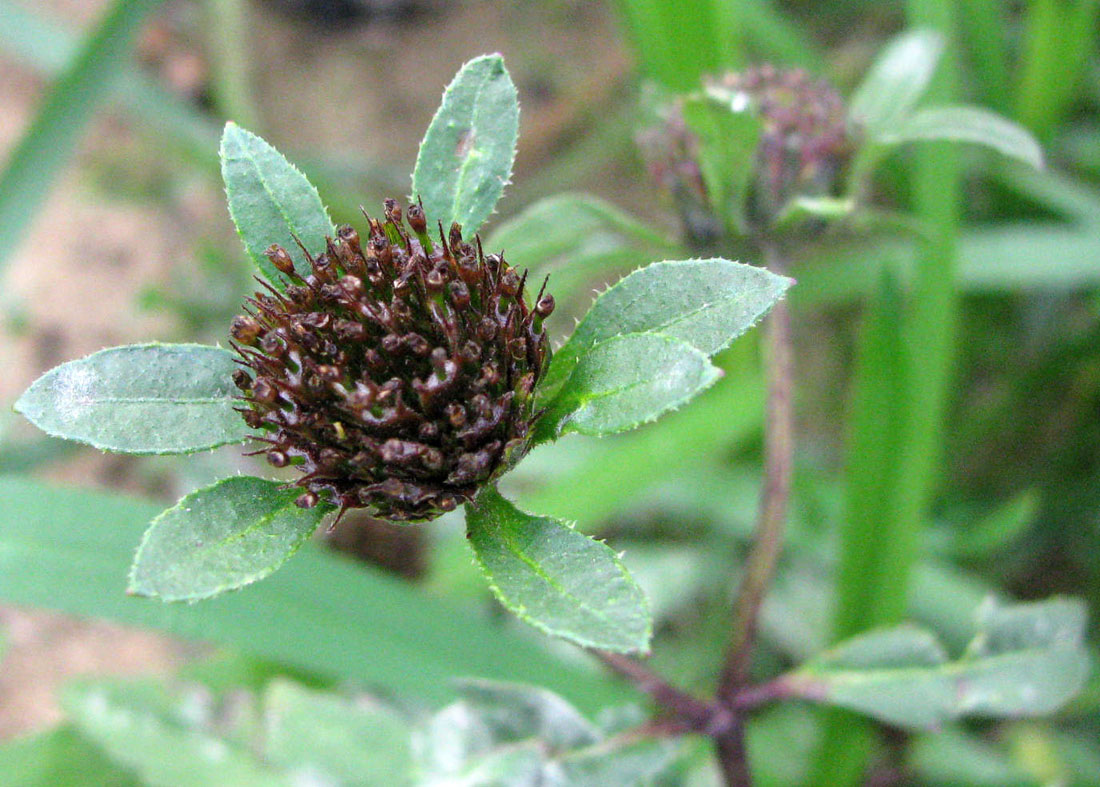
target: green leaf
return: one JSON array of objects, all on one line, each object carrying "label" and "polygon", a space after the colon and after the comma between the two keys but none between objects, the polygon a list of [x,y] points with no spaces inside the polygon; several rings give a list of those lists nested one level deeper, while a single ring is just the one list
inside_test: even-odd
[{"label": "green leaf", "polygon": [[957,555],[967,557],[986,557],[1003,549],[1018,539],[1033,522],[1040,509],[1040,497],[1037,489],[1030,489],[1010,499],[969,526],[956,525],[953,529],[950,550]]},{"label": "green leaf", "polygon": [[411,783],[411,729],[409,724],[395,713],[379,703],[365,698],[350,699],[331,692],[314,691],[284,678],[270,684],[264,696],[265,738],[265,758],[292,774],[299,774],[310,783],[341,785],[391,785],[395,787]]},{"label": "green leaf", "polygon": [[147,502],[9,477],[0,479],[0,496],[6,503],[0,511],[0,602],[30,607],[51,609],[82,617],[100,618],[170,634],[187,640],[232,646],[263,660],[300,670],[324,679],[373,686],[441,705],[455,697],[454,678],[472,676],[537,683],[561,693],[587,712],[630,696],[627,686],[584,664],[562,662],[536,641],[508,629],[482,606],[434,596],[380,569],[335,555],[308,543],[286,565],[267,580],[197,605],[165,604],[125,595],[125,576],[144,529],[163,506]]},{"label": "green leaf", "polygon": [[529,515],[517,509],[492,488],[486,489],[466,508],[468,538],[497,598],[520,618],[551,635],[567,639],[583,646],[620,652],[647,651],[652,632],[649,612],[643,595],[614,551],[553,519]]},{"label": "green leaf", "polygon": [[943,106],[919,110],[881,134],[878,141],[887,145],[911,142],[940,140],[971,143],[985,146],[1037,168],[1043,167],[1043,155],[1041,147],[1032,135],[1022,127],[997,114],[978,107],[966,106]]},{"label": "green leaf", "polygon": [[586,351],[537,424],[536,440],[553,439],[571,433],[599,436],[628,430],[654,420],[667,411],[678,408],[719,379],[721,371],[712,365],[705,354],[687,342],[654,333],[630,333],[609,339]]},{"label": "green leaf", "polygon": [[511,261],[530,270],[534,279],[553,272],[554,295],[561,291],[563,277],[570,279],[597,276],[611,268],[659,258],[661,252],[674,250],[677,246],[663,234],[645,225],[606,201],[586,194],[564,193],[540,200],[515,217],[499,225],[488,237],[484,248],[494,251],[504,250]]},{"label": "green leaf", "polygon": [[683,116],[688,126],[698,139],[700,169],[712,209],[735,234],[744,234],[747,228],[744,213],[749,186],[754,172],[754,162],[762,128],[762,124],[747,94],[729,91],[718,87],[711,87],[703,94],[687,98],[683,105]]},{"label": "green leaf", "polygon": [[1083,644],[1086,611],[1083,603],[1065,598],[1001,607],[990,602],[979,615],[979,630],[961,659],[949,663],[931,637],[909,628],[876,631],[862,635],[811,661],[780,681],[792,695],[854,710],[890,724],[907,728],[931,728],[964,716],[1009,717],[1040,715],[1059,709],[1079,691],[1087,678],[1089,660]]},{"label": "green leaf", "polygon": [[247,476],[238,476],[222,480],[188,495],[155,518],[146,532],[132,565],[128,593],[159,598],[164,601],[195,601],[240,588],[267,576],[284,563],[316,529],[328,509],[325,505],[303,510],[294,504],[301,490],[284,488],[280,483]]},{"label": "green leaf", "polygon": [[82,737],[69,724],[46,732],[20,737],[0,744],[0,784],[22,787],[142,787],[139,781],[108,760],[98,749]]},{"label": "green leaf", "polygon": [[[814,220],[823,221],[835,221],[851,217],[858,207],[856,200],[850,198],[797,196],[786,204],[776,222],[779,227],[796,226],[806,221]],[[873,220],[890,219],[890,215],[875,212],[868,217]]]},{"label": "green leaf", "polygon": [[555,750],[565,750],[592,745],[600,738],[597,728],[564,699],[552,692],[538,687],[521,684],[481,680],[465,680],[460,683],[459,692],[463,703],[480,718],[495,743],[507,743],[536,738]]},{"label": "green leaf", "polygon": [[907,748],[907,765],[922,784],[946,787],[1001,787],[1005,785],[1027,786],[1040,784],[1021,763],[1016,762],[1009,751],[997,750],[1009,748],[1003,744],[999,746],[975,734],[969,734],[955,727],[948,727],[942,730],[917,736]]},{"label": "green leaf", "polygon": [[85,40],[50,90],[30,125],[11,153],[0,177],[0,266],[17,247],[33,217],[50,191],[51,184],[73,153],[80,136],[95,110],[114,85],[115,78],[125,66],[135,37],[147,15],[160,4],[161,0],[116,0],[101,22]]},{"label": "green leaf", "polygon": [[572,752],[559,759],[556,764],[564,775],[564,783],[574,787],[603,787],[607,785],[631,785],[648,784],[670,764],[676,753],[676,741],[653,739],[639,739],[626,736],[624,740],[610,740],[583,750]]},{"label": "green leaf", "polygon": [[235,366],[231,352],[217,347],[188,344],[151,344],[115,347],[57,366],[34,382],[13,407],[51,436],[83,442],[103,450],[140,454],[190,453],[244,440],[252,435],[235,409],[238,392],[230,379]]},{"label": "green leaf", "polygon": [[910,625],[903,625],[895,628],[877,630],[848,640],[812,660],[805,666],[816,671],[899,668],[918,666],[936,666],[947,662],[948,656],[933,634]]},{"label": "green leaf", "polygon": [[763,269],[718,258],[695,260],[658,262],[631,273],[600,295],[563,347],[555,354],[542,385],[542,396],[548,401],[572,373],[580,358],[598,344],[618,335],[637,333],[657,333],[686,342],[707,355],[713,355],[751,327],[778,301],[793,281]]},{"label": "green leaf", "polygon": [[311,266],[294,238],[299,240],[312,255],[318,255],[326,249],[326,238],[334,235],[334,228],[317,191],[304,175],[263,139],[231,122],[226,124],[221,141],[220,156],[230,215],[251,258],[266,278],[277,285],[283,278],[264,254],[270,245],[279,244],[291,255],[297,272],[304,277],[311,273]]},{"label": "green leaf", "polygon": [[215,732],[207,714],[194,709],[204,707],[193,698],[190,702],[169,697],[159,690],[145,686],[102,684],[70,686],[63,698],[64,707],[84,736],[95,743],[114,761],[136,774],[146,787],[291,787],[291,782],[263,763],[243,745]]},{"label": "green leaf", "polygon": [[441,221],[445,229],[453,222],[459,223],[468,237],[473,235],[494,209],[511,174],[518,133],[519,109],[516,89],[498,53],[475,58],[464,65],[444,92],[442,101],[422,141],[413,175],[413,197],[422,199],[427,218],[432,222]]},{"label": "green leaf", "polygon": [[849,117],[865,127],[872,141],[877,141],[883,134],[893,131],[909,114],[928,87],[944,49],[944,37],[933,30],[916,30],[899,36],[885,47],[852,97],[849,107]]},{"label": "green leaf", "polygon": [[[674,742],[640,739],[629,732],[620,738],[605,738],[603,733],[561,697],[538,687],[489,681],[465,682],[461,689],[462,699],[433,715],[419,735],[419,783],[532,785],[559,784],[574,787],[595,787],[644,784],[668,765],[676,749]],[[481,781],[491,776],[502,781]]]}]

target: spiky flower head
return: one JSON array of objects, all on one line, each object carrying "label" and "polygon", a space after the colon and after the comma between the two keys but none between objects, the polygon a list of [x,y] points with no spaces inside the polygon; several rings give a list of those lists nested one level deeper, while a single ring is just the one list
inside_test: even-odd
[{"label": "spiky flower head", "polygon": [[771,221],[794,196],[824,196],[832,191],[852,149],[845,104],[838,92],[823,80],[812,77],[802,69],[784,70],[765,65],[710,80],[710,91],[724,91],[732,99],[743,95],[751,102],[761,122],[761,134],[756,156],[757,171],[750,204],[750,214],[759,221]]},{"label": "spiky flower head", "polygon": [[[833,195],[855,147],[855,130],[851,129],[843,97],[830,85],[800,69],[778,69],[768,64],[706,80],[705,92],[736,111],[752,111],[760,121],[761,132],[755,155],[754,169],[744,213],[753,232],[766,232],[793,197]],[[698,162],[698,142],[685,124],[681,110],[674,103],[666,110],[663,128],[652,131],[643,145],[651,170],[666,187],[671,179],[676,197],[705,190]],[[654,134],[666,143],[653,145]]]},{"label": "spiky flower head", "polygon": [[264,431],[267,461],[277,467],[295,464],[304,474],[294,483],[305,490],[297,504],[309,508],[324,500],[342,509],[369,507],[377,517],[400,521],[431,519],[465,502],[527,452],[534,413],[534,392],[548,360],[548,340],[542,322],[553,311],[554,299],[540,290],[532,307],[525,301],[525,279],[499,255],[483,253],[479,237],[467,243],[456,223],[433,243],[421,205],[410,205],[404,218],[396,200],[385,200],[384,220],[370,219],[366,239],[350,226],[341,227],[320,256],[308,257],[312,274],[299,276],[286,249],[274,244],[266,255],[288,281],[285,293],[272,288],[248,300],[247,314],[236,317],[230,330],[243,367],[234,377],[246,406],[240,409],[248,426]]}]

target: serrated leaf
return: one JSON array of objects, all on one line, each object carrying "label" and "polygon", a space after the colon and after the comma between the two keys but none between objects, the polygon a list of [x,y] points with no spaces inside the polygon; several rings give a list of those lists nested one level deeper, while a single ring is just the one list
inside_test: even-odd
[{"label": "serrated leaf", "polygon": [[246,476],[225,479],[192,493],[154,519],[142,540],[131,570],[129,593],[160,598],[165,601],[196,601],[245,586],[270,574],[287,560],[316,529],[328,509],[322,506],[304,510],[294,505],[300,490],[284,489],[280,483]]},{"label": "serrated leaf", "polygon": [[686,342],[707,355],[712,355],[750,328],[779,300],[793,281],[763,269],[718,258],[695,260],[658,262],[640,269],[625,277],[599,296],[563,347],[555,354],[541,387],[542,396],[548,401],[571,374],[579,359],[594,346],[615,336],[636,333],[657,333]]},{"label": "serrated leaf", "polygon": [[498,599],[520,618],[551,635],[567,639],[583,646],[622,652],[647,651],[652,631],[650,616],[643,593],[629,575],[618,556],[606,545],[588,538],[556,520],[524,513],[489,487],[466,507],[468,539]]},{"label": "serrated leaf", "polygon": [[264,695],[265,740],[264,751],[266,759],[305,782],[329,785],[406,785],[411,783],[411,729],[408,723],[393,711],[373,700],[347,698],[334,693],[312,690],[284,678],[270,683]]},{"label": "serrated leaf", "polygon": [[998,114],[978,107],[966,106],[943,106],[920,110],[896,124],[880,135],[879,142],[883,144],[899,144],[908,142],[941,140],[976,144],[991,148],[1006,156],[1016,159],[1036,168],[1043,168],[1043,154],[1040,145],[1027,130]]},{"label": "serrated leaf", "polygon": [[274,148],[258,136],[230,122],[224,128],[220,151],[221,167],[230,214],[249,255],[266,278],[278,286],[282,277],[263,253],[275,242],[286,249],[293,259],[296,271],[304,277],[312,272],[305,255],[295,242],[295,236],[312,255],[318,255],[326,249],[326,236],[334,236],[334,228],[317,191],[304,175]]},{"label": "serrated leaf", "polygon": [[475,58],[464,65],[444,92],[442,101],[422,141],[412,179],[413,197],[422,199],[426,215],[431,222],[441,221],[445,229],[453,222],[459,223],[468,237],[473,235],[494,209],[511,174],[518,133],[519,109],[516,89],[498,53]]},{"label": "serrated leaf", "polygon": [[944,49],[944,40],[941,34],[931,30],[915,30],[896,37],[885,47],[852,97],[849,107],[849,116],[866,129],[872,141],[877,141],[881,134],[891,131],[909,114],[930,83]]},{"label": "serrated leaf", "polygon": [[222,348],[201,345],[156,343],[110,348],[54,368],[34,382],[13,406],[47,434],[86,443],[102,450],[139,454],[165,454],[194,452],[245,440],[252,435],[235,409],[238,393],[232,382],[233,355]]},{"label": "serrated leaf", "polygon": [[584,353],[536,426],[536,440],[554,439],[569,433],[599,436],[628,430],[656,419],[665,412],[678,408],[719,379],[721,371],[712,365],[705,354],[692,345],[680,340],[654,333],[631,333],[612,338],[593,347]]},{"label": "serrated leaf", "polygon": [[1083,643],[1086,607],[1076,600],[1054,599],[1048,601],[1002,607],[989,603],[981,613],[978,632],[962,658],[947,663],[931,639],[910,628],[869,633],[844,644],[780,680],[793,695],[862,712],[883,722],[906,728],[932,728],[964,716],[1009,717],[1040,715],[1056,710],[1072,698],[1084,684],[1090,664]]}]

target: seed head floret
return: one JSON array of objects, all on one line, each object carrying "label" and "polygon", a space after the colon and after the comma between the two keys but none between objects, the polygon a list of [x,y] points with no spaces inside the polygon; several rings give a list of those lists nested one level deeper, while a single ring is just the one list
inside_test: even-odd
[{"label": "seed head floret", "polygon": [[384,519],[427,520],[460,506],[527,452],[534,413],[534,392],[548,362],[549,346],[543,322],[555,308],[553,298],[541,289],[530,307],[525,300],[526,273],[521,275],[499,255],[483,253],[479,237],[467,243],[457,223],[432,240],[422,206],[413,204],[405,213],[393,199],[384,201],[384,220],[368,219],[369,230],[365,239],[352,227],[342,225],[319,257],[304,253],[312,271],[303,278],[286,248],[273,244],[266,256],[287,279],[284,292],[268,286],[247,300],[246,313],[235,318],[230,330],[242,367],[233,377],[246,405],[239,409],[249,427],[261,430],[268,462],[276,467],[297,466],[304,474],[293,483],[305,489],[297,504],[309,508],[324,500],[343,509],[365,507]]}]

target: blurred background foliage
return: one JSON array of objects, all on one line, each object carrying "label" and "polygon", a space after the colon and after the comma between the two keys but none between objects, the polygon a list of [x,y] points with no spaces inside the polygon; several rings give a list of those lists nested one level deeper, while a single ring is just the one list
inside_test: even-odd
[{"label": "blurred background foliage", "polygon": [[[226,118],[258,130],[306,169],[339,223],[404,192],[418,142],[447,79],[464,59],[499,49],[518,83],[523,111],[516,176],[488,230],[488,244],[550,279],[562,311],[552,322],[563,335],[598,287],[645,262],[676,255],[678,229],[673,206],[648,178],[635,144],[653,84],[670,93],[693,90],[702,75],[759,62],[804,66],[849,93],[883,43],[903,28],[932,27],[947,36],[947,58],[929,97],[989,106],[1026,126],[1043,142],[1048,166],[1038,174],[970,149],[900,149],[878,171],[874,199],[923,221],[928,240],[879,231],[827,233],[795,264],[793,293],[798,444],[788,547],[765,606],[763,646],[754,669],[762,679],[809,658],[842,634],[907,617],[933,630],[955,656],[971,637],[982,599],[1075,595],[1088,600],[1093,647],[1100,618],[1100,67],[1097,0],[549,0],[540,3],[424,0],[0,0],[0,145],[7,152],[0,179],[4,402],[54,362],[134,339],[220,340],[251,275],[224,208],[217,173],[217,137]],[[152,506],[245,464],[232,448],[183,462],[98,456],[39,436],[7,416],[0,426],[0,600],[10,632],[0,653],[0,784],[268,784],[250,771],[183,777],[118,752],[138,747],[250,740],[249,723],[295,738],[271,718],[309,725],[351,713],[329,689],[370,691],[417,720],[455,700],[474,714],[453,679],[469,676],[534,683],[558,692],[589,718],[640,698],[581,654],[512,625],[492,606],[453,521],[407,529],[353,517],[273,578],[228,598],[186,608],[124,598],[125,568]],[[524,509],[571,519],[609,539],[647,590],[659,625],[652,665],[679,685],[711,692],[729,631],[729,608],[759,494],[763,387],[756,337],[747,336],[719,358],[728,375],[692,406],[636,433],[596,441],[576,438],[536,450],[508,480]],[[1084,694],[1049,720],[965,724],[917,735],[855,725],[795,704],[764,712],[749,727],[753,760],[762,784],[1100,784],[1100,678]],[[66,690],[63,715],[52,686],[115,658],[66,659],[48,645],[36,608],[172,634],[157,655],[105,670],[143,673],[169,666],[205,700],[146,687],[82,684]],[[666,783],[712,784],[707,748],[686,741]],[[410,733],[384,712],[346,722],[404,740]],[[74,623],[61,635],[94,652],[93,630]],[[56,485],[124,489],[134,498],[64,492]],[[349,761],[347,783],[393,783]],[[841,547],[844,527],[866,534],[863,552]],[[52,689],[27,700],[22,693],[39,678]],[[121,638],[111,645],[150,650],[147,642]]]}]

